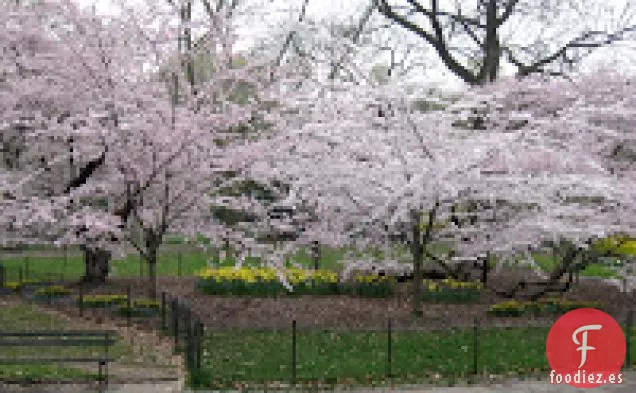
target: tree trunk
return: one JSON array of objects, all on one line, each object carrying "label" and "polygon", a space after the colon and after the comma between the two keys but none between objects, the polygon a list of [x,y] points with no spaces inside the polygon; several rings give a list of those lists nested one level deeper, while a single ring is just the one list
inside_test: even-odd
[{"label": "tree trunk", "polygon": [[92,283],[104,283],[109,273],[110,266],[111,252],[97,248],[92,248],[82,245],[81,248],[84,252],[85,273],[82,279],[83,282]]},{"label": "tree trunk", "polygon": [[148,269],[149,291],[149,295],[150,299],[156,299],[157,295],[157,276],[156,272],[157,254],[157,247],[151,246],[148,250]]},{"label": "tree trunk", "polygon": [[413,258],[413,286],[412,290],[413,298],[413,314],[420,317],[423,313],[421,308],[423,272],[422,270],[424,253],[421,235],[421,213],[415,210],[411,212],[412,235],[411,244],[411,250]]}]

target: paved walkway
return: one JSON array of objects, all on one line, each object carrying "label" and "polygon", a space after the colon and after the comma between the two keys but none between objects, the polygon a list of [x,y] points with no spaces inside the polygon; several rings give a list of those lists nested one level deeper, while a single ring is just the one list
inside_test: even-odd
[{"label": "paved walkway", "polygon": [[[397,387],[393,389],[386,388],[370,389],[338,390],[340,389],[324,391],[328,393],[415,393],[521,393],[631,393],[636,392],[636,371],[624,372],[624,383],[620,385],[605,385],[601,387],[591,389],[575,388],[568,385],[552,385],[547,379],[539,381],[520,381],[514,380],[498,384],[477,386],[443,387],[421,386]],[[164,383],[156,383],[116,385],[111,385],[105,393],[194,393],[194,391],[181,390],[181,382],[166,382]],[[0,385],[0,393],[74,393],[97,392],[95,388],[90,388],[85,385],[56,385],[23,387]],[[205,393],[205,390],[199,390],[195,393]],[[294,393],[303,393],[300,389]]]},{"label": "paved walkway", "polygon": [[96,387],[88,384],[59,384],[22,386],[13,384],[9,385],[0,384],[0,393],[98,393],[96,392],[105,393],[182,393],[182,383],[176,381],[174,382],[148,383],[138,384],[109,385],[108,390],[100,390]]}]

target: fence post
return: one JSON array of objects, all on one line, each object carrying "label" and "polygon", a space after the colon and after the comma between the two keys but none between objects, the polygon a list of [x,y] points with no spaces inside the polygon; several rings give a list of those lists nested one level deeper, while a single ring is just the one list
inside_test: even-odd
[{"label": "fence post", "polygon": [[184,348],[185,356],[186,368],[188,371],[192,371],[192,355],[191,357],[192,352],[191,348],[192,344],[190,328],[189,324],[185,323],[185,343]]},{"label": "fence post", "polygon": [[182,255],[181,251],[178,251],[178,277],[181,277],[182,273]]},{"label": "fence post", "polygon": [[18,267],[18,271],[19,283],[23,283],[23,271],[22,267]]},{"label": "fence post", "polygon": [[109,332],[106,332],[105,335],[105,382],[107,386],[108,384],[108,365],[109,349],[110,341]]},{"label": "fence post", "polygon": [[473,374],[477,376],[478,370],[478,363],[480,347],[480,330],[479,321],[477,317],[475,317],[474,322],[474,337],[473,364]]},{"label": "fence post", "polygon": [[196,359],[196,369],[199,370],[201,369],[202,351],[202,345],[204,337],[204,327],[203,323],[199,320],[198,319],[197,326],[197,336]]},{"label": "fence post", "polygon": [[141,254],[140,253],[139,260],[139,277],[143,277],[143,262]]},{"label": "fence post", "polygon": [[293,320],[292,323],[292,379],[291,383],[294,387],[296,383],[296,365],[297,361],[296,360],[296,320]]},{"label": "fence post", "polygon": [[[27,255],[25,258],[25,273],[24,277],[27,281],[29,279],[30,273],[30,267],[29,258]],[[21,283],[22,279],[22,277],[20,280]]]},{"label": "fence post", "polygon": [[132,302],[131,299],[131,286],[130,283],[127,287],[127,326],[130,327],[131,325],[131,316],[132,312],[131,307]]},{"label": "fence post", "polygon": [[0,288],[4,288],[5,284],[5,268],[3,264],[1,262],[0,265]]},{"label": "fence post", "polygon": [[161,330],[165,332],[166,326],[166,292],[162,290],[161,297]]},{"label": "fence post", "polygon": [[388,318],[387,335],[387,377],[390,383],[392,371],[392,323],[391,318]]},{"label": "fence post", "polygon": [[487,257],[483,259],[482,264],[482,283],[484,288],[488,287],[487,286],[487,281],[488,271],[489,265],[488,267],[489,258]]},{"label": "fence post", "polygon": [[314,263],[314,270],[319,270],[320,250],[320,245],[318,241],[313,241],[312,246],[312,255]]},{"label": "fence post", "polygon": [[626,357],[624,365],[624,369],[630,369],[632,360],[631,357],[631,337],[633,321],[633,309],[630,309],[627,319],[625,337],[626,335]]},{"label": "fence post", "polygon": [[188,369],[192,368],[192,356],[191,346],[192,342],[191,337],[191,312],[189,308],[184,303],[184,324],[185,332],[184,330],[185,335],[184,339],[185,343],[186,361]]},{"label": "fence post", "polygon": [[172,319],[172,330],[174,335],[174,339],[175,349],[178,345],[178,330],[179,326],[178,321],[178,298],[174,298],[171,303]]},{"label": "fence post", "polygon": [[80,317],[83,317],[83,282],[80,282],[79,289],[79,296],[78,301],[79,313]]}]

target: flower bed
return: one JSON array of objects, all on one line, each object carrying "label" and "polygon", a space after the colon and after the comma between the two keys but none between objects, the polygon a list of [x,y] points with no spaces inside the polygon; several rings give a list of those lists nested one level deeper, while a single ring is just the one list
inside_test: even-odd
[{"label": "flower bed", "polygon": [[68,289],[61,285],[53,285],[41,288],[40,288],[35,291],[35,298],[39,300],[46,300],[57,299],[67,297],[71,295],[72,291]]},{"label": "flower bed", "polygon": [[336,293],[338,289],[337,274],[327,270],[310,271],[298,269],[289,269],[285,271],[285,278],[294,289],[290,292],[283,284],[274,269],[256,268],[243,268],[223,267],[216,269],[207,268],[199,272],[198,288],[205,293],[215,295],[242,295],[265,296],[276,296],[283,293],[306,294],[322,294],[326,295]]},{"label": "flower bed", "polygon": [[555,298],[547,298],[532,302],[509,301],[496,304],[490,307],[488,313],[495,316],[512,317],[528,315],[563,314],[572,310],[583,308],[600,308],[601,304],[597,302],[571,301]]},{"label": "flower bed", "polygon": [[16,292],[18,292],[27,287],[33,286],[37,286],[45,284],[43,281],[35,279],[26,279],[28,280],[18,281],[13,281],[5,282],[4,287]]},{"label": "flower bed", "polygon": [[424,287],[423,296],[424,300],[439,303],[467,303],[480,301],[483,287],[482,282],[465,282],[448,279],[445,279],[440,281],[424,280]]},{"label": "flower bed", "polygon": [[208,294],[217,295],[278,296],[283,294],[294,295],[330,295],[345,294],[370,297],[384,297],[393,293],[393,286],[391,280],[386,277],[369,274],[357,274],[348,280],[340,280],[335,272],[328,270],[316,270],[288,269],[283,272],[285,278],[291,286],[291,290],[282,283],[275,269],[259,268],[242,268],[224,267],[216,269],[205,269],[199,272],[198,290]]},{"label": "flower bed", "polygon": [[386,276],[380,276],[369,274],[356,274],[353,278],[353,280],[342,283],[341,287],[341,291],[355,296],[370,297],[388,297],[394,293],[394,288],[393,281]]},{"label": "flower bed", "polygon": [[84,307],[91,308],[104,308],[120,306],[125,305],[128,299],[126,295],[107,295],[98,294],[94,295],[87,295],[83,296],[82,303]]}]

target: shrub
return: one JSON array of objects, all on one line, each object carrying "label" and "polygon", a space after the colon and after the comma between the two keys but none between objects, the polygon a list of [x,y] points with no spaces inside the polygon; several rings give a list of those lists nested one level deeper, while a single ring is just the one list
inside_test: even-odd
[{"label": "shrub", "polygon": [[241,295],[264,296],[274,296],[285,293],[294,294],[330,294],[337,293],[337,275],[333,272],[326,270],[319,270],[287,269],[284,273],[287,281],[293,287],[293,291],[288,291],[281,282],[274,269],[260,268],[243,268],[223,267],[215,269],[206,268],[199,272],[198,288],[205,293],[216,295]]},{"label": "shrub", "polygon": [[128,301],[127,295],[112,295],[99,294],[95,295],[85,295],[83,298],[83,307],[92,307],[96,308],[103,307],[109,307],[114,306],[123,305]]},{"label": "shrub", "polygon": [[35,295],[39,297],[62,297],[71,295],[72,291],[66,288],[61,285],[54,285],[46,287],[40,288],[36,290]]},{"label": "shrub", "polygon": [[9,289],[16,292],[21,290],[22,289],[24,284],[20,282],[6,282],[4,286]]},{"label": "shrub", "polygon": [[525,306],[523,303],[516,301],[506,301],[508,302],[499,303],[492,306],[490,308],[488,311],[491,315],[507,317],[514,316],[522,316],[525,312]]},{"label": "shrub", "polygon": [[483,286],[481,282],[465,282],[449,279],[445,279],[440,281],[424,280],[423,300],[444,303],[463,303],[479,301],[481,297]]},{"label": "shrub", "polygon": [[489,314],[497,316],[519,316],[532,314],[536,315],[555,314],[563,314],[576,309],[583,308],[601,308],[601,304],[598,302],[572,301],[556,298],[547,298],[532,302],[527,302],[509,301],[492,305],[489,310]]},{"label": "shrub", "polygon": [[149,299],[138,299],[133,302],[133,306],[137,308],[152,309],[159,309],[161,306],[161,302],[157,300]]},{"label": "shrub", "polygon": [[342,284],[343,292],[357,296],[366,297],[387,297],[393,294],[394,290],[393,280],[386,276],[380,276],[372,274],[355,274],[352,280]]}]

